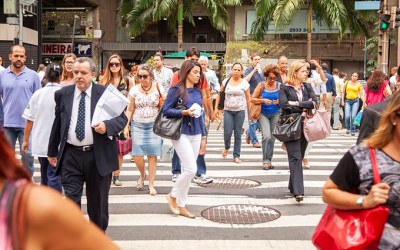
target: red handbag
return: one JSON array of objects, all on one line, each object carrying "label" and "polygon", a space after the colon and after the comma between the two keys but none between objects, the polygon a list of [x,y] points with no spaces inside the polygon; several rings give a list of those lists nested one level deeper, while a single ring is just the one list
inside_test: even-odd
[{"label": "red handbag", "polygon": [[132,139],[130,136],[130,138],[123,140],[121,140],[117,138],[118,150],[118,154],[122,156],[126,155],[130,153],[131,153],[132,149]]},{"label": "red handbag", "polygon": [[[374,250],[378,249],[379,244],[384,228],[386,222],[389,215],[389,210],[386,206],[380,205],[371,209],[349,210],[342,210],[336,209],[328,205],[313,235],[312,240],[313,244],[319,249],[324,249],[334,250],[338,249],[357,250]],[[375,185],[381,181],[377,167],[375,152],[373,148],[370,148],[370,153],[372,164],[373,175]]]}]

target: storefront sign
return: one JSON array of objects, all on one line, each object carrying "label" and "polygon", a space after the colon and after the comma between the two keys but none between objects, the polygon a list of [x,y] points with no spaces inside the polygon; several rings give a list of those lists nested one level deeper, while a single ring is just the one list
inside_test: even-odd
[{"label": "storefront sign", "polygon": [[70,43],[43,43],[42,46],[42,54],[45,55],[63,55],[67,53],[72,53],[72,44]]},{"label": "storefront sign", "polygon": [[74,54],[78,56],[92,56],[92,43],[90,42],[76,42],[78,43],[74,43]]}]

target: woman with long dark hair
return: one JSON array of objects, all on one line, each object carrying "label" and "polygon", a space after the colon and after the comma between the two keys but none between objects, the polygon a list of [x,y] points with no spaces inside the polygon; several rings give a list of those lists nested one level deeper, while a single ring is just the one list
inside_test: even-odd
[{"label": "woman with long dark hair", "polygon": [[[167,117],[183,117],[182,128],[182,134],[178,140],[171,140],[175,150],[181,161],[181,174],[177,179],[171,191],[167,196],[168,203],[171,210],[174,214],[181,215],[190,218],[195,218],[194,214],[188,211],[185,207],[191,181],[195,175],[197,170],[196,160],[199,153],[202,136],[206,135],[203,121],[201,116],[195,116],[193,106],[202,107],[202,93],[199,87],[200,83],[201,67],[199,63],[191,60],[187,60],[182,65],[180,71],[178,84],[170,88],[163,107],[163,114]],[[183,105],[185,109],[176,108],[179,105]]]},{"label": "woman with long dark hair", "polygon": [[365,101],[367,106],[382,102],[383,101],[392,94],[392,92],[389,83],[386,79],[385,80],[386,76],[380,69],[375,69],[372,73],[372,74],[367,81],[367,86],[364,87],[365,94],[366,96]]}]

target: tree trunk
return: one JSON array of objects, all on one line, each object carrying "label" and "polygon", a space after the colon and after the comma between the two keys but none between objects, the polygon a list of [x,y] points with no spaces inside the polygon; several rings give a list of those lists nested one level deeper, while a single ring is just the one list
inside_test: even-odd
[{"label": "tree trunk", "polygon": [[184,51],[183,50],[183,5],[182,1],[179,1],[178,14],[178,48],[178,52]]},{"label": "tree trunk", "polygon": [[307,13],[307,60],[310,61],[311,59],[311,51],[312,33],[312,16],[313,12],[312,7],[312,2],[310,2],[308,6]]}]

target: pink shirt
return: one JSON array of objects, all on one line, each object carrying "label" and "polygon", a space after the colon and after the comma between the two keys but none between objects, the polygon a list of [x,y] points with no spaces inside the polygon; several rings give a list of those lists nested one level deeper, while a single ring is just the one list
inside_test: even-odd
[{"label": "pink shirt", "polygon": [[379,103],[385,100],[384,91],[388,83],[386,80],[380,87],[377,92],[370,91],[366,85],[364,88],[364,90],[366,94],[366,103],[368,106],[371,105],[378,103]]}]

